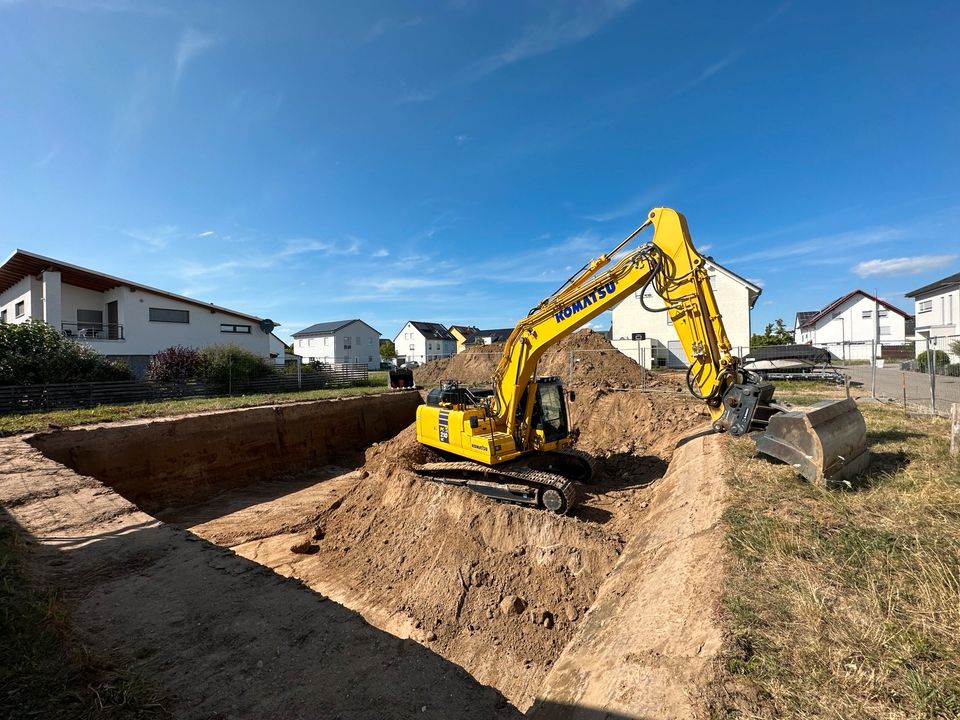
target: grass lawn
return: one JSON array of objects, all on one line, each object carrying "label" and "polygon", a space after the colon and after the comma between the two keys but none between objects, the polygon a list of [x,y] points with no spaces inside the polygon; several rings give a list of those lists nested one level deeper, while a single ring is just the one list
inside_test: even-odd
[{"label": "grass lawn", "polygon": [[[901,408],[877,403],[861,403],[874,460],[866,476],[849,487],[832,490],[812,485],[795,476],[789,467],[762,461],[748,438],[731,439],[729,450],[733,500],[726,517],[729,564],[722,610],[726,641],[711,714],[717,718],[960,718],[960,459],[948,454],[948,422],[940,418],[907,416]],[[778,396],[800,404],[844,395],[842,387],[778,382]]]},{"label": "grass lawn", "polygon": [[99,662],[70,636],[67,619],[55,595],[38,593],[27,587],[22,570],[22,547],[20,539],[10,524],[0,521],[0,646],[2,653],[0,664],[0,718],[101,719],[170,718],[152,690],[137,676],[114,669]]},{"label": "grass lawn", "polygon": [[189,398],[152,403],[143,403],[116,405],[104,405],[85,409],[44,411],[24,414],[12,414],[0,415],[0,436],[5,436],[48,429],[52,425],[63,427],[94,423],[152,417],[170,416],[261,405],[267,405],[377,393],[385,391],[387,384],[387,372],[370,372],[367,384],[362,386],[281,393],[269,393],[208,398]]}]

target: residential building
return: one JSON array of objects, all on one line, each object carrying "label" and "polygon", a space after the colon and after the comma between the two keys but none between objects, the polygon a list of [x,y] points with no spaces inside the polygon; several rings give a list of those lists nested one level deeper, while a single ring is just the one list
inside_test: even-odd
[{"label": "residential building", "polygon": [[[871,342],[876,342],[880,348],[885,345],[903,345],[913,331],[913,317],[901,309],[860,289],[857,289],[835,300],[819,311],[798,311],[795,323],[795,343],[810,344],[827,349],[841,359],[870,359]],[[875,356],[881,356],[878,348]]]},{"label": "residential building", "polygon": [[512,333],[515,328],[502,328],[498,329],[477,330],[466,342],[466,346],[481,345],[488,345],[493,343],[506,341]]},{"label": "residential building", "polygon": [[960,362],[960,357],[955,353],[950,353],[950,343],[960,339],[960,273],[956,273],[905,294],[915,302],[916,333],[919,337],[915,347],[917,355],[926,350],[926,339],[930,338],[932,349],[941,350],[951,355],[951,362]]},{"label": "residential building", "polygon": [[271,332],[279,325],[271,320],[221,307],[19,249],[0,266],[0,322],[19,323],[32,320],[45,322],[73,338],[85,343],[108,358],[124,361],[136,375],[142,375],[150,358],[159,351],[174,345],[202,348],[214,345],[235,344],[268,360],[271,356]]},{"label": "residential building", "polygon": [[428,361],[452,356],[456,353],[457,341],[447,328],[438,323],[414,321],[408,321],[395,338],[394,343],[398,357],[402,356],[407,362],[414,361],[422,363]]},{"label": "residential building", "polygon": [[[663,300],[648,286],[642,299],[639,290],[618,304],[612,311],[611,343],[618,349],[645,367],[664,366],[684,369],[688,362],[678,335],[667,312],[649,312],[643,305],[655,309],[664,307]],[[760,287],[709,259],[706,266],[710,283],[728,336],[735,354],[748,352],[751,335],[751,312],[762,291]]]},{"label": "residential building", "polygon": [[379,369],[381,361],[379,350],[380,332],[360,319],[351,319],[318,323],[297,332],[293,334],[294,353],[299,356],[306,362],[317,362],[330,364],[349,363],[365,363],[369,369]]},{"label": "residential building", "polygon": [[282,367],[285,363],[286,359],[286,345],[283,340],[273,333],[271,333],[269,341],[270,351],[269,355],[275,364]]},{"label": "residential building", "polygon": [[456,340],[456,352],[459,353],[465,349],[465,342],[479,329],[473,326],[455,325],[451,325],[449,329],[450,332]]}]

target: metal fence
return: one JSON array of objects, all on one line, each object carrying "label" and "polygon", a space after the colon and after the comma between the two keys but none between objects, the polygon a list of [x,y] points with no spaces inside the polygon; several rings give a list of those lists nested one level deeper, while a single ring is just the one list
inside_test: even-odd
[{"label": "metal fence", "polygon": [[[951,404],[960,402],[960,336],[953,335],[930,338],[922,338],[915,343],[901,344],[887,344],[871,341],[822,344],[816,345],[831,352],[831,365],[849,377],[851,381],[861,384],[873,397],[899,402],[906,410],[949,415]],[[754,348],[733,348],[734,355],[746,357]],[[783,346],[782,358],[790,357],[790,346]],[[763,348],[775,357],[778,346]]]},{"label": "metal fence", "polygon": [[0,387],[0,413],[26,412],[39,410],[76,409],[106,404],[118,404],[159,401],[192,397],[212,397],[344,387],[365,383],[369,378],[367,364],[340,364],[301,368],[298,363],[295,372],[273,373],[265,377],[253,379],[229,378],[226,384],[197,381],[175,382],[129,381],[7,386]]}]

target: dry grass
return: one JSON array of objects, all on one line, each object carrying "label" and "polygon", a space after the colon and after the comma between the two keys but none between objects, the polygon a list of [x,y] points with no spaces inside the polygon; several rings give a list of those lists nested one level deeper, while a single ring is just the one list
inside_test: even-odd
[{"label": "dry grass", "polygon": [[[874,462],[868,474],[856,486],[835,491],[813,486],[795,477],[788,466],[770,464],[758,457],[749,439],[731,441],[733,502],[726,516],[730,563],[723,610],[728,639],[712,711],[713,717],[770,718],[960,718],[960,459],[948,456],[947,422],[937,418],[906,416],[899,408],[862,402]],[[843,389],[807,387],[802,399],[842,395]],[[802,390],[783,388],[791,397]]]}]

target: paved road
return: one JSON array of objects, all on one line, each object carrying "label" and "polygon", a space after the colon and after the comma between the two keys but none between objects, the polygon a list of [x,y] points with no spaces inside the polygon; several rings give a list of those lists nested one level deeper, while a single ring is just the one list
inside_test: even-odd
[{"label": "paved road", "polygon": [[[903,389],[905,384],[908,404],[923,407],[929,409],[931,401],[930,378],[928,374],[916,372],[907,372],[891,368],[877,368],[876,373],[876,392],[879,397],[891,398],[900,402],[903,400]],[[936,408],[939,413],[949,413],[951,404],[960,402],[960,378],[937,375],[936,380]],[[850,375],[852,379],[863,383],[864,390],[870,391],[872,368],[868,365],[855,365],[844,368],[844,372]]]}]

